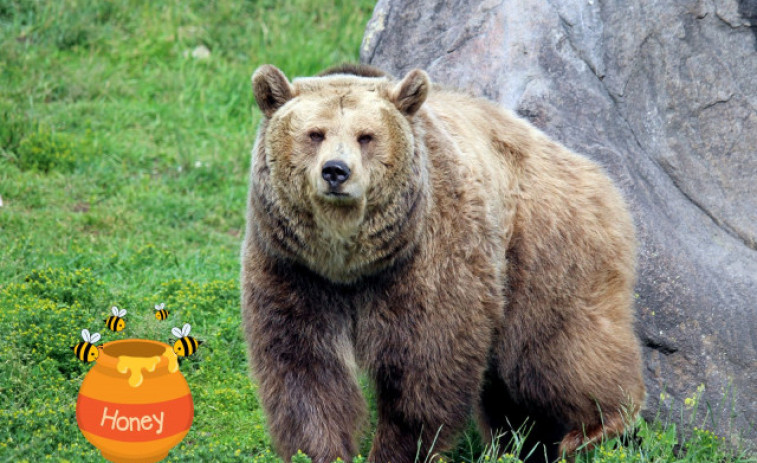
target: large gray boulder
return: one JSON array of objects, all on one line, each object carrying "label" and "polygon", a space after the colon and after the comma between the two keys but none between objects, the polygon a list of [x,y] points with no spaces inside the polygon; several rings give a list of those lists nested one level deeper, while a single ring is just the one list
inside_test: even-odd
[{"label": "large gray boulder", "polygon": [[638,329],[644,348],[648,393],[647,418],[660,414],[675,421],[686,397],[692,397],[700,385],[706,386],[702,400],[710,403],[718,432],[733,439],[739,434],[757,443],[757,116],[757,0],[681,0],[666,2],[651,0],[414,0],[380,0],[367,27],[361,51],[361,60],[400,75],[415,67],[427,70],[436,82],[483,95],[508,107],[575,151],[586,154],[604,166],[629,199],[637,227],[640,246],[637,293]]}]

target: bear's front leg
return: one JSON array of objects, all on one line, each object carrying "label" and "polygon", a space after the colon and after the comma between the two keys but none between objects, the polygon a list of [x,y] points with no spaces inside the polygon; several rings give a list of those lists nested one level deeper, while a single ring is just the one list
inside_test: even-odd
[{"label": "bear's front leg", "polygon": [[[466,424],[477,396],[486,363],[491,331],[490,324],[483,316],[470,314],[466,308],[422,304],[399,309],[389,314],[381,314],[362,324],[357,336],[367,341],[369,368],[376,390],[378,421],[369,461],[373,463],[413,463],[417,457],[423,462],[429,454],[440,453],[449,449]],[[359,350],[364,352],[367,347],[361,346]]]},{"label": "bear's front leg", "polygon": [[357,451],[356,435],[364,420],[365,404],[357,381],[351,333],[353,329],[352,317],[324,284],[308,280],[308,274],[294,272],[285,276],[257,268],[246,272],[243,281],[243,310],[244,326],[249,344],[254,375],[259,383],[258,394],[267,416],[269,430],[278,453],[287,461],[300,450],[309,455],[314,463],[329,463],[339,458],[349,462]]}]

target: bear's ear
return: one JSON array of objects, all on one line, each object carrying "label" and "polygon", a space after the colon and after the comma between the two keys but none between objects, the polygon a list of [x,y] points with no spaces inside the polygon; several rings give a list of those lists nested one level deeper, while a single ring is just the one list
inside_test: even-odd
[{"label": "bear's ear", "polygon": [[418,69],[414,69],[407,74],[392,90],[390,94],[390,98],[400,112],[408,116],[414,115],[425,101],[430,87],[430,80],[428,75],[423,71]]},{"label": "bear's ear", "polygon": [[262,65],[254,73],[252,77],[252,83],[254,96],[258,106],[265,116],[270,118],[274,112],[292,98],[292,88],[284,73],[274,66],[270,65]]}]

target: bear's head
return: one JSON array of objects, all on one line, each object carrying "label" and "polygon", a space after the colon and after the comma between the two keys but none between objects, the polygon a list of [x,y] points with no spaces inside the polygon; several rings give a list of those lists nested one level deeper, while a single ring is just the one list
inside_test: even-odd
[{"label": "bear's head", "polygon": [[389,264],[411,244],[412,216],[425,184],[424,150],[413,119],[425,100],[430,88],[429,78],[424,71],[413,70],[400,81],[377,75],[333,74],[290,81],[274,66],[264,65],[255,72],[252,79],[255,99],[264,117],[253,154],[252,207],[261,206],[255,219],[264,222],[257,226],[270,242],[267,247],[296,260],[324,276],[336,281],[349,282]]}]

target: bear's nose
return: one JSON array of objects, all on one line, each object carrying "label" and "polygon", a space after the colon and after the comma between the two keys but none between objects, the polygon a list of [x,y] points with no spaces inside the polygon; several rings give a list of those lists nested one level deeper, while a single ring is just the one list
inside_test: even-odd
[{"label": "bear's nose", "polygon": [[349,178],[351,172],[346,163],[340,160],[330,160],[323,165],[322,172],[322,177],[329,185],[331,189],[336,189]]}]

